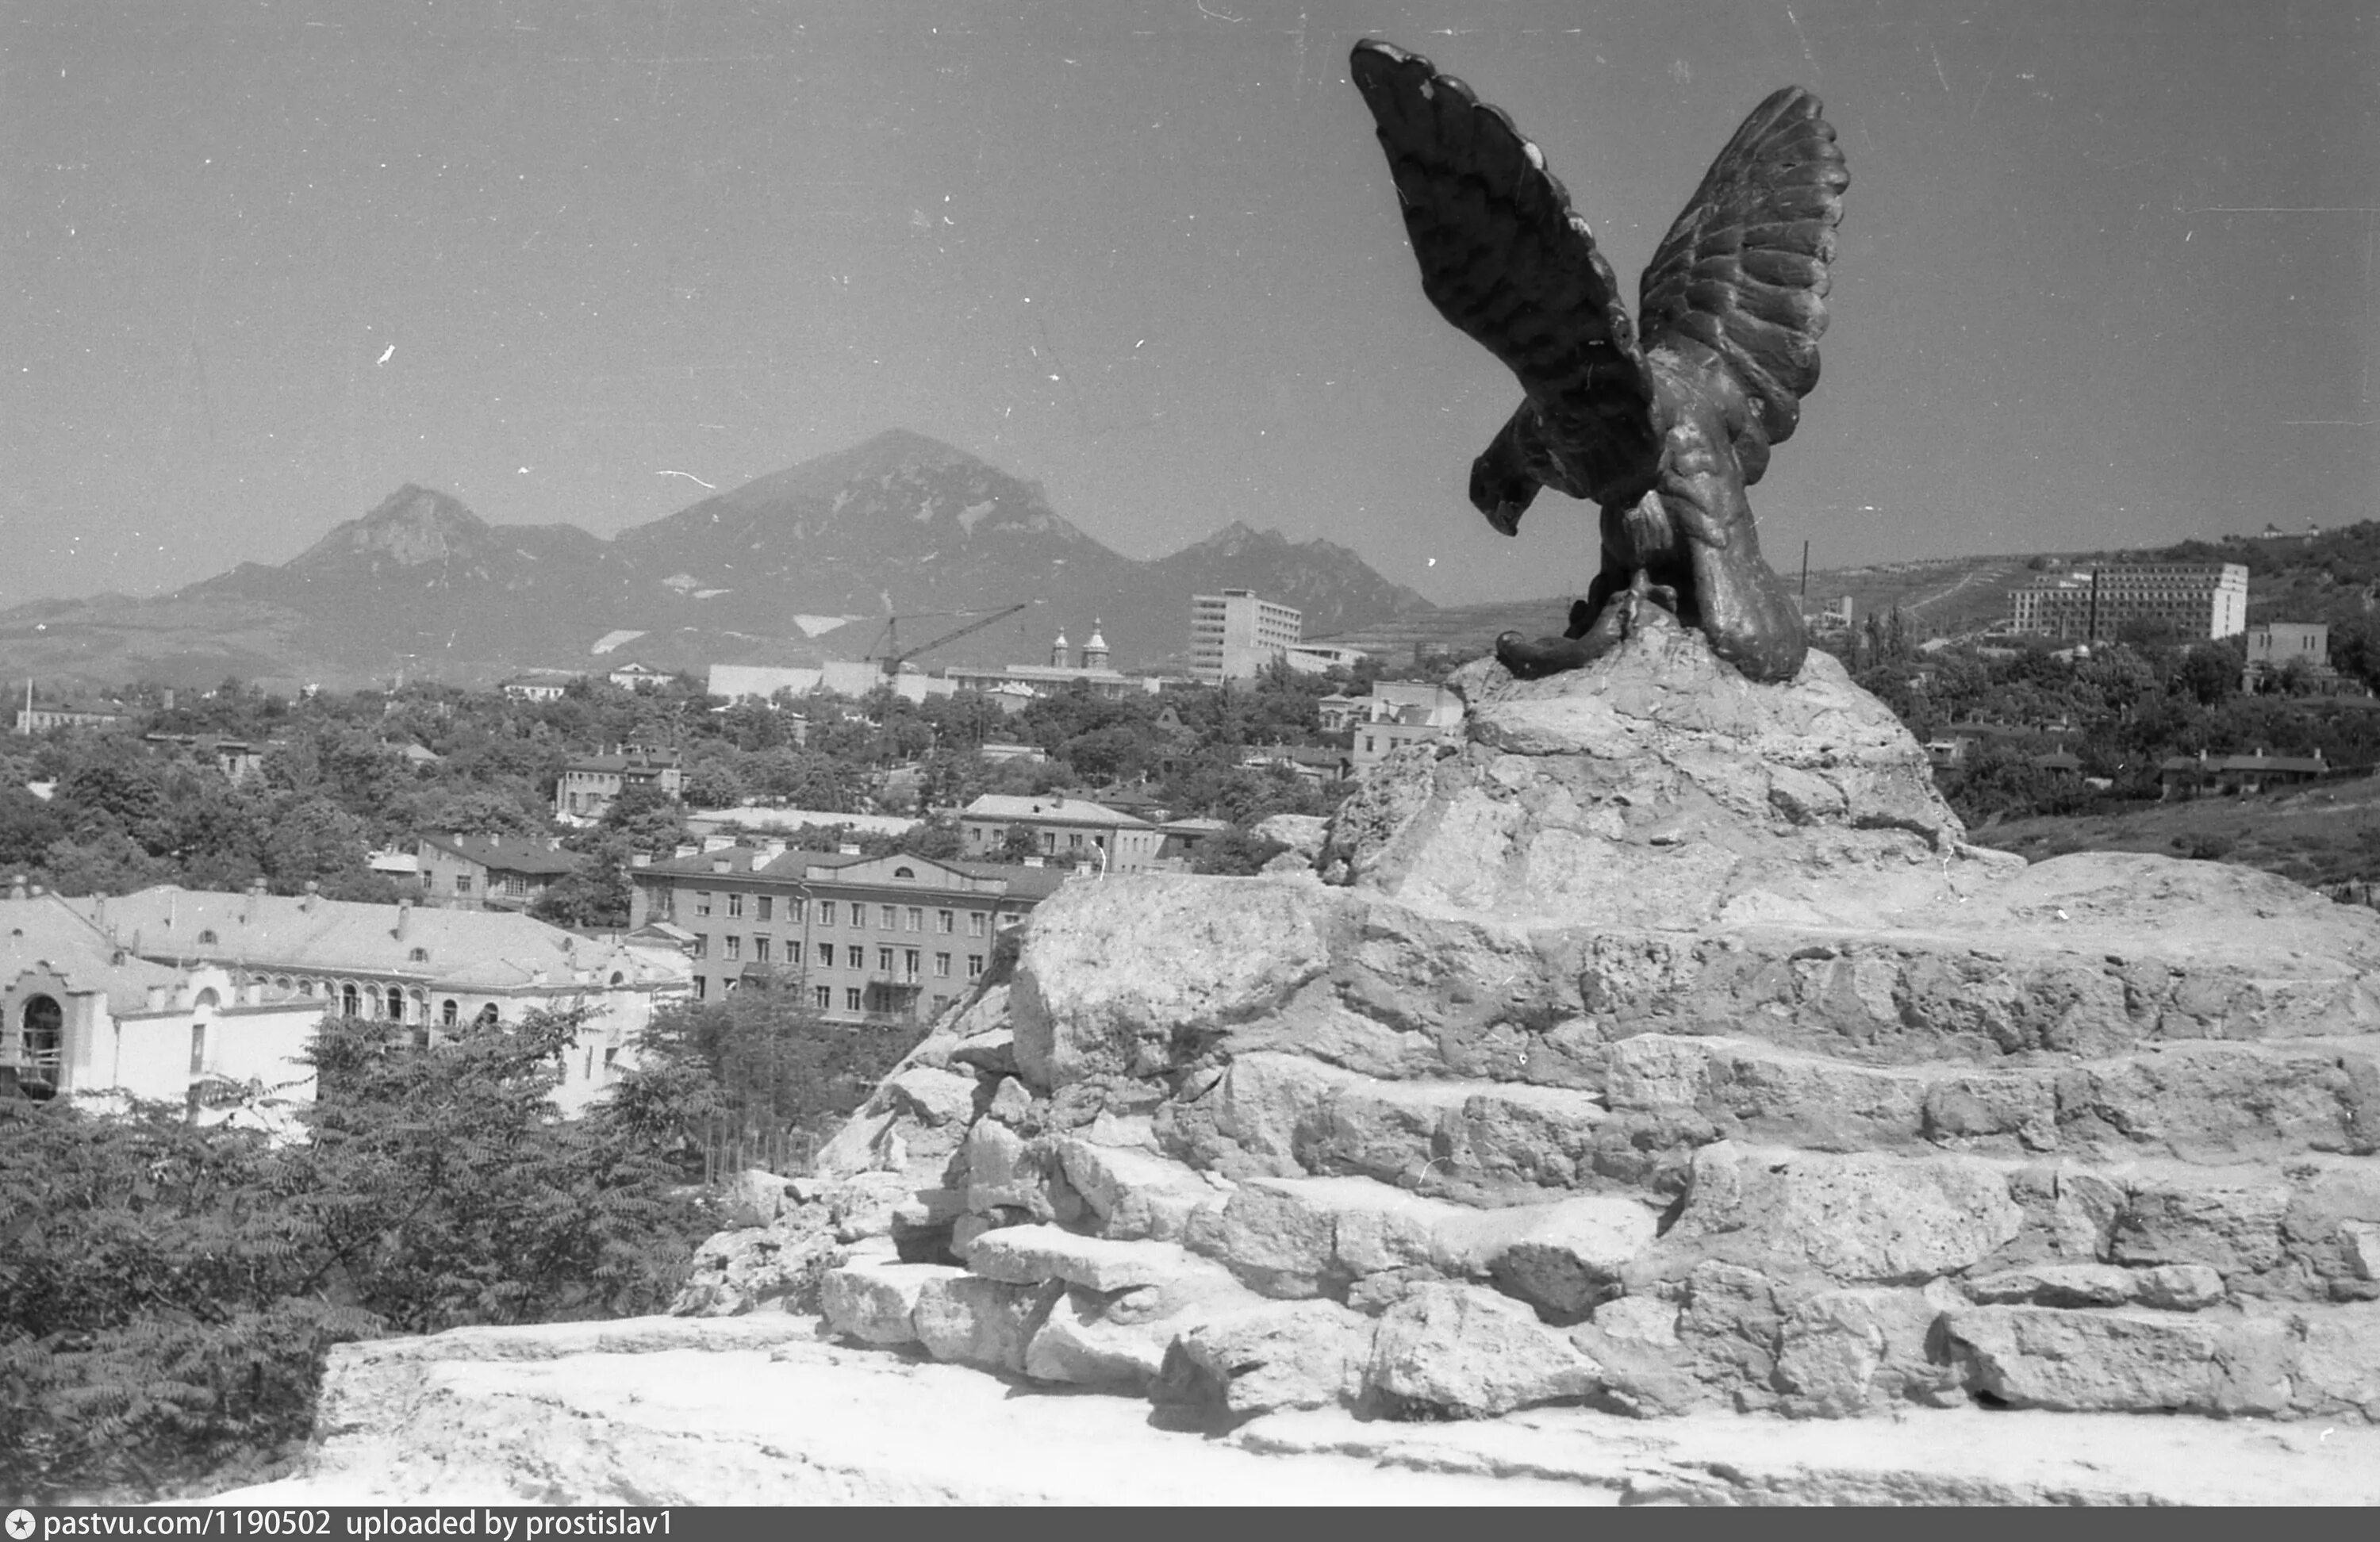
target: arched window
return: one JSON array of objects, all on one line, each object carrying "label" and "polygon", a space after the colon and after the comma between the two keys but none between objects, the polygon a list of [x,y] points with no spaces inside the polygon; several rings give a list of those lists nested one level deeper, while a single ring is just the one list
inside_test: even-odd
[{"label": "arched window", "polygon": [[613,987],[621,986],[625,980],[625,974],[615,970],[610,977],[609,984]]},{"label": "arched window", "polygon": [[391,1020],[403,1021],[406,1017],[404,990],[396,987],[390,987],[386,991],[386,1014]]},{"label": "arched window", "polygon": [[358,989],[353,983],[342,983],[337,990],[342,1015],[352,1017],[359,1014],[361,1004]]},{"label": "arched window", "polygon": [[483,1026],[493,1026],[498,1025],[500,1021],[499,1009],[495,1003],[491,1002],[483,1006],[476,1020],[478,1025]]},{"label": "arched window", "polygon": [[203,1011],[212,1012],[220,1005],[220,995],[212,987],[202,989],[195,997],[192,1004],[195,1011]]},{"label": "arched window", "polygon": [[429,959],[429,953],[427,949],[422,947],[415,947],[409,951],[409,961],[415,963],[426,963]]},{"label": "arched window", "polygon": [[203,929],[199,933],[198,941],[200,945],[210,945],[216,944],[219,941],[218,934],[212,929]]},{"label": "arched window", "polygon": [[895,868],[892,876],[897,880],[914,880],[916,876],[914,869],[906,865]]},{"label": "arched window", "polygon": [[443,1026],[450,1028],[455,1026],[459,1019],[459,1004],[455,1000],[449,998],[442,1002],[440,1020]]}]

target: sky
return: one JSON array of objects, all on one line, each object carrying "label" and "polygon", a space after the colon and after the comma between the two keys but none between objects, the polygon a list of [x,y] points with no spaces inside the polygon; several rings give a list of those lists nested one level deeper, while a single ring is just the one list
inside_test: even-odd
[{"label": "sky", "polygon": [[1420,0],[739,3],[5,0],[0,37],[0,600],[165,591],[246,561],[284,562],[409,480],[451,492],[493,524],[573,523],[604,536],[893,426],[934,435],[1044,486],[1056,511],[1128,556],[1171,552],[1232,521],[1341,543],[1442,604],[1580,591],[1597,565],[1594,509],[1548,493],[1508,540],[1467,505],[1467,467],[1520,398],[1515,382],[1424,300],[1370,120],[1346,75],[1347,48],[1366,34],[1423,53],[1512,115],[1567,185],[1633,299],[1636,273],[1735,124],[1771,89],[1797,81],[1821,95],[1851,168],[1819,387],[1752,499],[1772,565],[1826,566],[1981,552],[2082,550],[2379,516],[2380,2],[2008,0]]}]

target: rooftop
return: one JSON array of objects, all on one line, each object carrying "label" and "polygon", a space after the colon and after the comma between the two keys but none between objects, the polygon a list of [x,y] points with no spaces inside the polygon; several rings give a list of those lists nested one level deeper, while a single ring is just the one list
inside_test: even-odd
[{"label": "rooftop", "polygon": [[962,818],[978,819],[1060,820],[1074,823],[1140,828],[1147,823],[1135,817],[1087,799],[1052,795],[1036,796],[982,794],[962,812]]},{"label": "rooftop", "polygon": [[436,847],[493,870],[533,875],[560,875],[576,870],[582,859],[576,854],[555,850],[534,837],[524,836],[440,834],[420,837],[422,845]]}]

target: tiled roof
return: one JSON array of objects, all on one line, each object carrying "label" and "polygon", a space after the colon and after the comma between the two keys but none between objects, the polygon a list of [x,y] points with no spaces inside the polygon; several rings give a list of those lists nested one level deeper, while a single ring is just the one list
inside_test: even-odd
[{"label": "tiled roof", "polygon": [[962,818],[985,819],[1061,820],[1073,823],[1143,827],[1146,821],[1087,799],[1042,797],[986,794],[979,796],[962,812]]},{"label": "tiled roof", "polygon": [[447,835],[421,836],[421,844],[443,850],[494,870],[532,875],[559,875],[576,870],[582,864],[578,855],[553,849],[528,836]]},{"label": "tiled roof", "polygon": [[652,968],[626,949],[585,938],[526,916],[504,911],[452,910],[250,893],[188,890],[167,884],[117,898],[67,902],[140,954],[272,967],[406,977],[442,989],[499,990],[606,984],[615,971],[631,982],[658,980]]},{"label": "tiled roof", "polygon": [[0,987],[12,983],[28,970],[48,969],[63,977],[70,990],[104,992],[112,1014],[119,1016],[142,1011],[150,986],[172,986],[182,978],[179,971],[123,952],[72,903],[50,892],[21,898],[0,899]]},{"label": "tiled roof", "polygon": [[[685,857],[657,861],[638,871],[696,877],[718,873],[718,863],[726,863],[726,873],[794,881],[822,869],[832,870],[883,859],[858,854],[788,850],[771,859],[760,849],[738,846]],[[1003,882],[1007,895],[1038,900],[1052,892],[1072,874],[1069,868],[965,860],[917,857],[911,858],[976,878]]]}]

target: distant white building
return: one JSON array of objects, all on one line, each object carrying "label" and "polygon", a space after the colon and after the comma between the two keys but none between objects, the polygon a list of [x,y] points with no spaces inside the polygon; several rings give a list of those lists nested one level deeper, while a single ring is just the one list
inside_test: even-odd
[{"label": "distant white building", "polygon": [[1191,602],[1191,677],[1204,684],[1220,685],[1231,679],[1253,679],[1267,664],[1283,659],[1302,640],[1302,612],[1263,600],[1248,589],[1226,589],[1218,594],[1194,596]]},{"label": "distant white building", "polygon": [[1140,819],[1090,800],[1056,794],[1035,796],[988,794],[979,796],[960,814],[963,856],[974,859],[994,859],[1002,853],[1010,829],[1030,830],[1040,855],[1086,856],[1102,853],[1109,871],[1126,872],[1156,868],[1164,839],[1162,831]]},{"label": "distant white building", "polygon": [[1355,773],[1361,775],[1407,744],[1437,742],[1460,735],[1465,711],[1459,695],[1442,686],[1429,683],[1375,682],[1366,716],[1352,724],[1353,747],[1350,759]]},{"label": "distant white building", "polygon": [[2248,569],[2240,564],[2143,563],[2101,565],[2095,567],[2045,575],[2011,593],[2011,617],[2015,631],[2060,638],[2112,638],[2128,622],[2166,622],[2185,640],[2218,639],[2240,634],[2246,627]]}]

